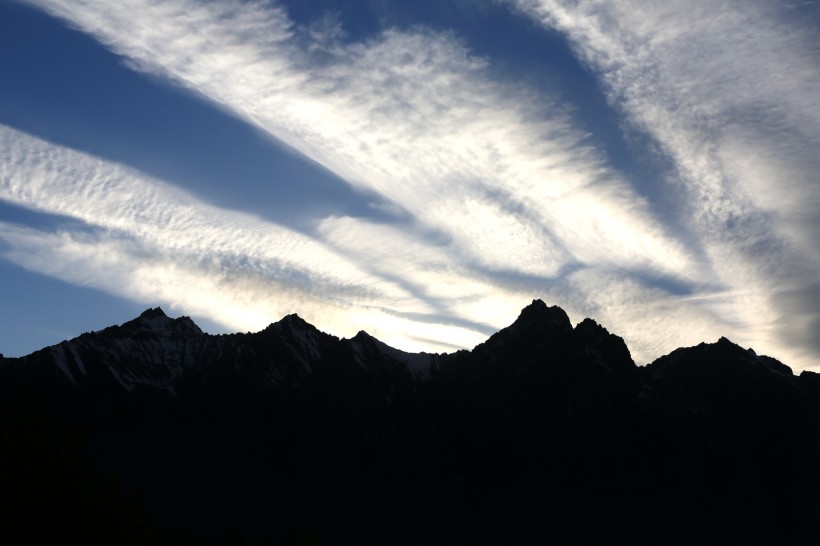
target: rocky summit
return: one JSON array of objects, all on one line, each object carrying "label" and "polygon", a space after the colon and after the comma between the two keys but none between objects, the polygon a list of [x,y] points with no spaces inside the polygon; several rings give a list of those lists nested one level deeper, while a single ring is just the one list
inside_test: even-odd
[{"label": "rocky summit", "polygon": [[623,340],[589,318],[573,327],[564,310],[536,300],[510,325],[470,351],[447,354],[411,354],[392,348],[364,332],[345,340],[322,332],[293,314],[255,334],[206,335],[187,317],[171,319],[161,309],[149,309],[132,321],[78,337],[21,358],[0,358],[0,543],[177,544],[817,544],[820,538],[820,375],[805,371],[796,377],[786,365],[725,340],[678,349],[643,368],[635,365]]}]

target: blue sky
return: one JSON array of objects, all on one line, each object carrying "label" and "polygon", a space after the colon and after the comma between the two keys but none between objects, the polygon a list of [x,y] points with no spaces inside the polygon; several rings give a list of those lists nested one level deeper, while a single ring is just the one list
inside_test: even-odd
[{"label": "blue sky", "polygon": [[820,352],[820,153],[820,9],[817,2],[573,2],[557,0],[436,0],[257,1],[32,0],[0,3],[0,295],[0,352],[14,356],[131,318],[149,305],[192,316],[207,332],[255,331],[293,311],[327,332],[347,338],[362,329],[403,350],[445,351],[473,346],[512,321],[533,297],[564,307],[576,323],[589,315],[625,339],[640,364],[680,346],[726,337],[801,369],[816,366]]}]

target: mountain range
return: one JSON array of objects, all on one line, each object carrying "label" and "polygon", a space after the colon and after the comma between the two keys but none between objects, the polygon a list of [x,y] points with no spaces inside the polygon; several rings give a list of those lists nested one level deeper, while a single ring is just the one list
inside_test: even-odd
[{"label": "mountain range", "polygon": [[725,340],[675,350],[646,366],[636,366],[624,341],[589,318],[573,326],[564,310],[535,299],[514,322],[471,350],[447,354],[405,353],[363,332],[347,340],[324,333],[293,314],[257,333],[208,335],[188,317],[171,319],[160,309],[149,309],[131,321],[80,336],[20,358],[0,358],[0,542],[7,544],[85,543],[138,544],[818,544],[820,534],[820,375],[805,370],[797,377],[785,364]]}]

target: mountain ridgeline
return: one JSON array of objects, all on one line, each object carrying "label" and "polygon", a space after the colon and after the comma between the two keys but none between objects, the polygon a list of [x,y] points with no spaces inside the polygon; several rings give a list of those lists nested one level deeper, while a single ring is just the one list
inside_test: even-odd
[{"label": "mountain ridgeline", "polygon": [[4,544],[64,543],[70,540],[111,544],[727,544],[817,544],[820,536],[820,375],[805,371],[796,377],[786,365],[725,340],[676,350],[645,367],[636,366],[624,341],[589,318],[573,327],[565,311],[536,300],[510,325],[470,351],[447,354],[411,354],[394,349],[362,331],[351,339],[336,339],[292,314],[256,334],[206,335],[187,317],[172,319],[152,308],[132,321],[80,336],[22,358],[0,358],[0,541]]}]

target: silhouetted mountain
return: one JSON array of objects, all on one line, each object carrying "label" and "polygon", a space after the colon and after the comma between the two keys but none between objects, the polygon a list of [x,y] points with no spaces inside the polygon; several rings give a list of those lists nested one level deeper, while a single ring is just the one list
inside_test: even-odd
[{"label": "silhouetted mountain", "polygon": [[447,544],[618,543],[643,544],[815,544],[820,538],[820,376],[806,371],[795,377],[786,365],[725,340],[676,350],[645,367],[636,367],[623,340],[589,318],[573,327],[565,311],[536,300],[510,325],[470,351],[447,354],[411,354],[392,348],[362,331],[350,339],[336,339],[292,314],[256,334],[206,335],[187,317],[172,319],[152,308],[130,322],[78,337],[18,359],[0,359],[0,541],[5,544],[63,543],[72,540],[111,544]]}]

